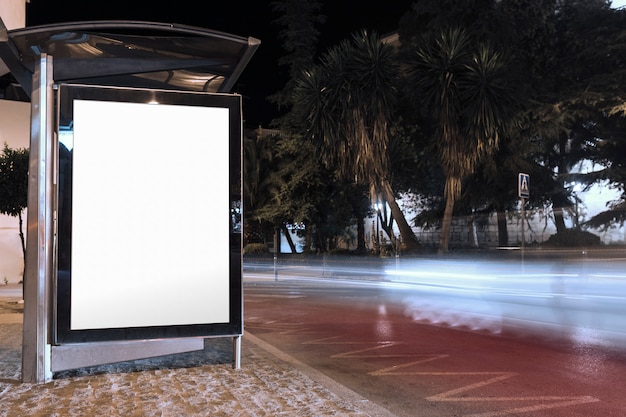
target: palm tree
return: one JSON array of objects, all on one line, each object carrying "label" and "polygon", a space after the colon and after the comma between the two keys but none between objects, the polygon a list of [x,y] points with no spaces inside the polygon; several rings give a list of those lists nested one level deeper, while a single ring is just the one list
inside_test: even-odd
[{"label": "palm tree", "polygon": [[324,162],[335,170],[339,179],[348,179],[356,184],[366,184],[370,186],[372,199],[381,196],[387,203],[397,224],[405,247],[410,250],[418,247],[417,239],[397,203],[389,179],[388,147],[389,141],[389,127],[397,97],[397,84],[399,73],[393,49],[390,45],[384,44],[378,34],[361,31],[328,51],[323,57],[320,64],[315,66],[298,80],[294,92],[294,109],[307,127],[306,137],[318,144]]},{"label": "palm tree", "polygon": [[511,119],[514,103],[505,58],[485,44],[475,45],[466,30],[453,28],[441,31],[434,36],[424,38],[423,42],[409,58],[409,75],[417,103],[428,119],[432,120],[435,139],[440,161],[446,177],[444,190],[445,206],[440,235],[439,253],[448,252],[449,238],[455,201],[460,197],[462,180],[474,172],[479,161],[483,158],[490,155],[497,149],[501,131]]},{"label": "palm tree", "polygon": [[275,172],[276,161],[274,157],[275,143],[275,137],[270,135],[258,135],[254,132],[244,137],[243,184],[243,203],[244,243],[266,243],[268,233],[274,229],[274,221],[262,212],[265,208],[274,204],[283,181]]}]

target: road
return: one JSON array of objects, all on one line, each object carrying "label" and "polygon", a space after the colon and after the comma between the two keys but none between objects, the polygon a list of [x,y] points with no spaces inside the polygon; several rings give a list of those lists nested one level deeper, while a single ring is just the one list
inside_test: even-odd
[{"label": "road", "polygon": [[580,265],[575,263],[525,264],[523,268],[507,263],[476,264],[428,260],[415,262],[337,265],[284,265],[276,271],[256,266],[244,268],[245,330],[398,416],[443,417],[447,416],[622,417],[626,412],[626,351],[624,342],[624,281],[619,268],[622,261]]}]

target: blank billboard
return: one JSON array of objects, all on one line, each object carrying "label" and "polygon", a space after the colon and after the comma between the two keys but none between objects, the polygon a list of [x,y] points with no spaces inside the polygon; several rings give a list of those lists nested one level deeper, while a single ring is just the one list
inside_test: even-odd
[{"label": "blank billboard", "polygon": [[58,325],[57,342],[221,335],[242,333],[240,239],[233,227],[230,214],[240,175],[241,121],[239,96],[62,85],[59,93],[58,200],[59,224],[57,305]]}]

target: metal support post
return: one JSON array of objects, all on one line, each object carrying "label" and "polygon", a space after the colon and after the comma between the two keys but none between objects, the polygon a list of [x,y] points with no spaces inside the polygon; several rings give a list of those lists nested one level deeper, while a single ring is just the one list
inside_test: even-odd
[{"label": "metal support post", "polygon": [[521,254],[522,272],[524,272],[524,265],[525,237],[525,198],[522,197],[521,200]]},{"label": "metal support post", "polygon": [[53,152],[52,148],[53,98],[53,73],[52,56],[42,54],[33,74],[31,101],[31,131],[28,194],[26,265],[24,281],[24,312],[22,362],[22,382],[39,383],[50,381],[52,377],[50,362],[51,331],[52,321],[51,294],[54,226],[53,212]]},{"label": "metal support post", "polygon": [[233,339],[233,369],[240,369],[241,367],[241,355],[242,341],[242,337],[240,334],[239,336],[235,336]]}]

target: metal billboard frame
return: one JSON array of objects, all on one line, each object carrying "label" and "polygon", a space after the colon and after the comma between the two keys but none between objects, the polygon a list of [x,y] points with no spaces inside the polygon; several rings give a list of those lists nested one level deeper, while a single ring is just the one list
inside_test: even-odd
[{"label": "metal billboard frame", "polygon": [[[229,249],[231,259],[229,285],[231,291],[229,323],[205,323],[201,325],[160,326],[138,329],[137,328],[73,332],[81,334],[78,339],[61,340],[59,336],[59,326],[69,326],[59,318],[59,304],[68,303],[67,296],[59,293],[58,244],[58,188],[59,163],[58,154],[59,138],[55,112],[58,90],[66,87],[55,84],[52,77],[53,57],[43,54],[34,72],[31,111],[31,145],[29,181],[27,259],[24,286],[24,299],[23,382],[46,382],[51,380],[55,372],[110,363],[204,349],[204,339],[210,337],[231,337],[233,341],[233,368],[238,369],[241,365],[241,339],[243,335],[243,304],[241,270],[241,238],[231,233]],[[230,153],[234,153],[234,161],[241,163],[241,148],[242,120],[240,107],[236,112],[234,133],[235,142],[229,145]],[[214,93],[180,92],[168,90],[163,93],[170,96],[179,94],[188,95],[216,96]],[[97,86],[84,85],[75,87],[94,91],[99,90]],[[115,87],[104,87],[104,90],[118,91]],[[142,90],[147,94],[154,95],[152,90]],[[126,89],[135,92],[139,89]],[[241,164],[235,168],[241,170]]]}]

